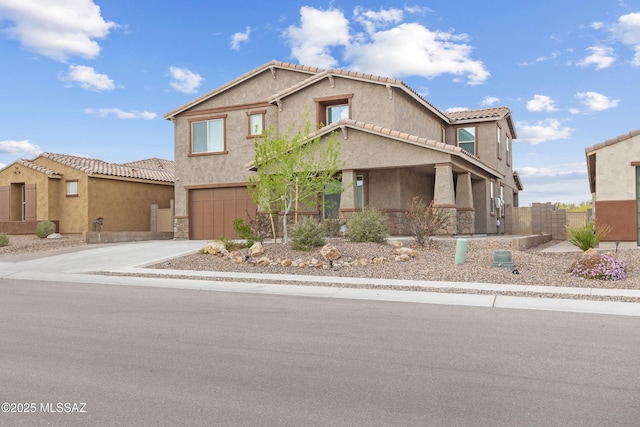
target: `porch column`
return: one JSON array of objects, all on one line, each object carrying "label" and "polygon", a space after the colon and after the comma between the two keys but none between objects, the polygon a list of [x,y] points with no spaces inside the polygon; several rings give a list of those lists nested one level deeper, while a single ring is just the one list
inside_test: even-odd
[{"label": "porch column", "polygon": [[442,163],[435,165],[436,172],[435,177],[434,200],[434,207],[438,208],[446,215],[448,219],[441,229],[436,233],[440,235],[454,235],[458,233],[457,226],[457,215],[455,201],[455,196],[453,176],[452,163]]},{"label": "porch column", "polygon": [[348,219],[351,214],[357,210],[357,197],[356,178],[356,174],[354,170],[342,170],[342,186],[344,190],[340,196],[340,202],[339,215],[341,219]]},{"label": "porch column", "polygon": [[458,234],[473,234],[475,231],[475,211],[473,207],[473,198],[471,178],[471,173],[465,173],[457,174],[456,198],[457,216],[457,228]]},{"label": "porch column", "polygon": [[436,173],[435,176],[434,201],[434,205],[442,205],[455,206],[455,197],[453,175],[451,163],[435,164]]}]

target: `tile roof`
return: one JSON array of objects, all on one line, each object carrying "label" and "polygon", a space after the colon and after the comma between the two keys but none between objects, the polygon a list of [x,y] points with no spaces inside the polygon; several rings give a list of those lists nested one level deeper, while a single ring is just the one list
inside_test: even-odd
[{"label": "tile roof", "polygon": [[502,106],[496,107],[483,109],[471,110],[467,110],[447,112],[443,113],[449,118],[449,120],[453,123],[460,121],[472,120],[487,119],[500,119],[507,115],[510,111],[507,107]]},{"label": "tile roof", "polygon": [[[101,160],[92,158],[51,153],[43,153],[38,157],[43,157],[59,163],[82,171],[88,174],[113,176],[131,179],[136,179],[174,183],[175,179],[174,165],[172,161],[160,159],[150,159],[122,164],[109,163]],[[34,162],[37,158],[30,162]]]},{"label": "tile roof", "polygon": [[60,177],[63,175],[55,171],[42,166],[25,159],[19,159],[14,162],[30,169],[32,169],[45,174],[46,175],[52,177]]},{"label": "tile roof", "polygon": [[[311,141],[319,137],[338,130],[348,127],[390,138],[416,145],[419,145],[442,152],[446,152],[464,159],[490,173],[503,179],[505,175],[497,171],[483,162],[476,156],[471,154],[457,146],[438,141],[432,140],[402,132],[397,131],[379,126],[351,119],[342,119],[332,124],[324,127],[308,135],[304,142]],[[255,170],[254,161],[245,164],[246,169]]]},{"label": "tile roof", "polygon": [[590,153],[605,147],[611,145],[624,141],[640,134],[640,129],[637,129],[626,134],[620,135],[614,138],[610,139],[598,144],[592,146],[585,149],[586,153]]}]

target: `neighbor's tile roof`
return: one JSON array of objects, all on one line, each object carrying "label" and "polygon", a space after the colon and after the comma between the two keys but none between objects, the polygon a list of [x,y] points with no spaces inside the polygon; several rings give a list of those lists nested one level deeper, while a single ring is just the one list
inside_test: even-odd
[{"label": "neighbor's tile roof", "polygon": [[29,160],[23,159],[19,159],[14,162],[23,166],[37,171],[43,173],[48,176],[55,177],[61,177],[62,174],[35,163]]},{"label": "neighbor's tile roof", "polygon": [[502,106],[498,107],[473,110],[468,110],[445,112],[445,115],[449,118],[452,123],[459,121],[471,120],[488,119],[498,119],[502,118],[510,112],[509,108]]},{"label": "neighbor's tile roof", "polygon": [[43,153],[40,156],[70,167],[80,170],[88,174],[113,176],[131,179],[138,179],[165,182],[175,182],[175,177],[174,167],[172,161],[157,159],[150,159],[124,164],[109,163],[101,160],[86,157],[49,153]]},{"label": "neighbor's tile roof", "polygon": [[586,153],[590,153],[605,147],[611,145],[624,141],[640,134],[640,129],[637,129],[626,134],[620,135],[614,138],[610,139],[598,144],[592,146],[585,149]]}]

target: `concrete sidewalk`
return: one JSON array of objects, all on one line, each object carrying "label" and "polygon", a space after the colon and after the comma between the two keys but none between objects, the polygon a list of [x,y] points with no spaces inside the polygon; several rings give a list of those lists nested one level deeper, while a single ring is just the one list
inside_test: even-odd
[{"label": "concrete sidewalk", "polygon": [[[457,282],[443,282],[301,275],[273,275],[267,274],[172,270],[151,270],[143,267],[169,259],[197,252],[207,243],[203,241],[170,240],[103,245],[97,247],[87,246],[83,250],[22,261],[0,262],[0,278],[23,280],[32,280],[136,286],[161,287],[198,290],[332,298],[340,298],[504,308],[513,308],[640,316],[640,303],[633,303],[498,295],[499,291],[512,291],[524,293],[550,293],[560,295],[622,296],[640,298],[640,290],[619,289],[575,288]],[[404,286],[444,290],[439,292],[420,292],[398,290]],[[359,285],[365,288],[353,288],[334,286],[323,286],[322,283],[336,285]],[[367,289],[366,285],[383,285],[392,289]],[[464,293],[464,290],[482,290],[484,294]],[[94,274],[97,272],[119,273],[119,276]],[[567,247],[561,246],[547,251],[566,251]],[[135,277],[139,274],[153,274],[158,277]],[[293,283],[308,282],[314,286],[301,286]],[[260,283],[259,280],[269,280],[279,284]],[[448,293],[449,288],[457,291]]]}]

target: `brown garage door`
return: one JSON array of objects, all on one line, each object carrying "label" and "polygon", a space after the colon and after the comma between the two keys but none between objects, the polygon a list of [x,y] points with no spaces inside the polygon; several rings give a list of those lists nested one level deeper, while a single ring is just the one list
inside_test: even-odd
[{"label": "brown garage door", "polygon": [[236,187],[201,189],[194,189],[189,191],[189,222],[190,230],[189,235],[191,240],[211,240],[223,237],[233,239],[239,238],[233,226],[233,221],[237,218],[248,220],[247,211],[253,216],[256,210],[255,204],[249,199],[247,187]]}]

